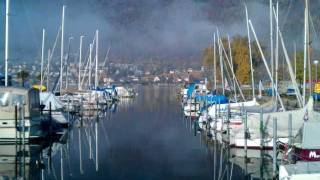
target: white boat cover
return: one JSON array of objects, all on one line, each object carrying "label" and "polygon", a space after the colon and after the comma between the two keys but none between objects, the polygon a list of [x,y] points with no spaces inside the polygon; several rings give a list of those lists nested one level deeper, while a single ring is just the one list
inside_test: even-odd
[{"label": "white boat cover", "polygon": [[[259,106],[259,103],[255,101],[257,100],[254,100],[250,101],[234,103],[230,103],[230,108],[233,109],[239,109],[244,106],[245,107],[255,106]],[[208,113],[211,118],[215,118],[215,117],[216,105],[218,110],[219,106],[220,108],[220,112],[226,112],[227,109],[229,104],[214,104],[208,108]]]},{"label": "white boat cover", "polygon": [[123,97],[130,97],[132,95],[128,89],[124,87],[120,86],[118,86],[115,88],[118,95],[118,96]]},{"label": "white boat cover", "polygon": [[303,125],[303,127],[295,139],[295,145],[299,147],[300,145],[302,149],[320,149],[320,142],[318,138],[320,137],[320,122],[305,122]]},{"label": "white boat cover", "polygon": [[[265,133],[272,135],[273,129],[273,119],[276,118],[277,120],[277,133],[278,137],[287,137],[288,133],[288,124],[289,114],[292,114],[292,131],[293,135],[297,134],[299,130],[303,125],[304,121],[319,121],[320,115],[320,113],[314,111],[313,106],[314,103],[312,98],[311,97],[305,107],[297,110],[294,110],[282,112],[264,113],[263,116],[263,126],[265,130]],[[258,113],[254,113],[252,114],[248,114],[248,127],[250,130],[259,131],[260,127],[260,114]]]},{"label": "white boat cover", "polygon": [[319,173],[320,166],[320,162],[300,162],[299,160],[296,164],[282,165],[280,166],[279,171],[279,179],[288,180],[286,179],[299,180],[297,179],[302,180],[306,179],[309,180],[319,180],[320,176],[320,171]]},{"label": "white boat cover", "polygon": [[41,104],[45,105],[44,111],[45,110],[49,110],[49,107],[51,101],[51,110],[59,110],[63,109],[63,104],[53,93],[49,92],[43,92],[41,93],[40,94],[40,100]]},{"label": "white boat cover", "polygon": [[[292,133],[294,136],[298,134],[305,121],[312,122],[320,122],[320,113],[313,110],[313,100],[314,99],[310,98],[306,106],[303,108],[296,110],[283,112],[263,113],[263,125],[264,135],[265,139],[272,139],[273,135],[273,119],[276,118],[277,120],[277,138],[288,138],[288,124],[289,114],[292,114]],[[249,113],[247,119],[247,127],[249,131],[250,135],[250,139],[258,139],[261,137],[260,130],[260,113]],[[231,141],[235,141],[240,140],[244,138],[244,124],[236,128],[232,128],[230,132]],[[311,144],[307,146],[314,146],[313,142],[307,142],[309,141],[305,142]]]},{"label": "white boat cover", "polygon": [[244,110],[245,108],[246,112],[251,113],[259,113],[261,112],[261,108],[263,108],[263,112],[266,113],[276,112],[277,110],[276,104],[273,102],[268,102],[266,103],[265,103],[261,105],[248,106],[244,106]]}]

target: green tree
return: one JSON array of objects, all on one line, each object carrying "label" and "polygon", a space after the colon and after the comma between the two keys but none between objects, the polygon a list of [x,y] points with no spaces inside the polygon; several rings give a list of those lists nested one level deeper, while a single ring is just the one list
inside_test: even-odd
[{"label": "green tree", "polygon": [[[296,54],[296,78],[297,80],[300,84],[303,83],[304,67],[304,61],[303,63],[304,56],[304,52],[302,51],[298,51]],[[316,75],[316,68],[312,61],[311,64],[311,70],[312,80],[314,80]],[[308,65],[307,63],[306,76],[307,76],[306,79],[308,82],[309,76],[308,78],[309,73],[308,69]],[[294,65],[295,67],[294,60],[294,54],[291,62],[293,70],[294,72]],[[320,71],[318,66],[317,77],[319,77]],[[319,64],[318,65],[319,67]],[[318,79],[319,81],[319,78]]]}]

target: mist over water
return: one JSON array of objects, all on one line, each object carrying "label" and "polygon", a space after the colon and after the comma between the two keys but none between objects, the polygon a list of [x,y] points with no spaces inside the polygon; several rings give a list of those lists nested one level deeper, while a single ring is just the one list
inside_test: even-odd
[{"label": "mist over water", "polygon": [[[52,47],[61,21],[62,4],[67,5],[66,14],[66,44],[69,36],[75,36],[72,45],[71,52],[78,53],[79,35],[85,35],[85,48],[91,42],[96,29],[100,29],[100,53],[104,54],[111,45],[112,50],[111,57],[129,59],[146,59],[151,58],[174,59],[185,58],[200,59],[203,48],[212,42],[214,32],[219,28],[221,35],[246,35],[246,30],[243,0],[232,0],[228,1],[214,0],[63,0],[59,1],[45,0],[19,0],[11,2],[11,18],[10,43],[12,59],[34,59],[40,57],[41,46],[42,28],[47,28],[46,48]],[[269,34],[269,7],[268,2],[248,0],[247,2],[250,16],[260,39],[266,41]],[[0,32],[3,36],[0,40],[1,55],[3,55],[5,10],[5,0],[0,2],[2,15],[0,21],[1,27]],[[289,0],[281,1],[280,15],[284,21],[288,19],[287,11],[290,6]],[[298,1],[293,3],[290,10],[300,14],[303,10],[303,3]],[[59,56],[59,45],[57,47],[55,56]],[[298,21],[296,29],[303,29],[298,26],[302,21]],[[291,39],[291,33],[288,34],[286,39]],[[282,28],[287,28],[285,23]],[[302,39],[297,35],[296,39]]]}]

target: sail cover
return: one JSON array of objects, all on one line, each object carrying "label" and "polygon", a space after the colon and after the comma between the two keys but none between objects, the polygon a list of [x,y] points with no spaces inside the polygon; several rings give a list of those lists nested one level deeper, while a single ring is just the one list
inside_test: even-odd
[{"label": "sail cover", "polygon": [[40,100],[41,104],[45,105],[45,110],[49,110],[49,105],[51,101],[51,109],[54,110],[58,110],[63,108],[63,104],[62,103],[53,93],[49,92],[44,92],[40,93]]},{"label": "sail cover", "polygon": [[318,138],[320,137],[320,122],[305,122],[303,128],[302,145],[301,145],[303,149],[320,149],[320,142]]}]

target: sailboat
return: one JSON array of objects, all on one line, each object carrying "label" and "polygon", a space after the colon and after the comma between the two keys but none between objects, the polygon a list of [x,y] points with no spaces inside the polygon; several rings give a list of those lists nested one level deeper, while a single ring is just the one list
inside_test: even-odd
[{"label": "sailboat", "polygon": [[[210,125],[213,129],[221,131],[224,123],[222,116],[226,115],[227,111],[230,111],[233,115],[228,118],[229,123],[237,125],[240,125],[242,121],[241,116],[240,109],[252,107],[258,107],[259,103],[256,101],[255,94],[254,78],[253,73],[252,57],[251,46],[248,21],[247,20],[248,37],[249,59],[251,71],[252,95],[252,100],[248,101],[245,100],[241,89],[234,72],[232,62],[232,58],[231,47],[229,38],[228,37],[229,45],[229,51],[230,53],[229,58],[218,34],[218,44],[220,57],[221,71],[222,82],[224,81],[223,76],[224,78],[223,72],[224,68],[223,67],[224,62],[222,59],[222,54],[224,53],[226,60],[228,66],[231,71],[233,78],[233,87],[235,94],[236,98],[236,86],[238,87],[241,95],[244,101],[242,102],[237,101],[237,97],[235,102],[224,103],[220,102],[215,103],[211,105],[204,111],[203,110],[203,115],[199,119],[199,123],[208,123],[208,120],[211,119]],[[246,10],[246,19],[248,19],[247,8]],[[215,40],[215,35],[214,38],[214,48],[216,43]]]},{"label": "sailboat", "polygon": [[63,126],[67,126],[69,125],[69,121],[67,117],[68,116],[68,112],[65,111],[63,104],[52,92],[41,92],[40,95],[40,103],[45,106],[43,110],[44,113],[47,114],[51,111],[51,115],[54,121],[56,121],[56,123],[60,124]]},{"label": "sailboat", "polygon": [[[247,121],[248,123],[247,127],[240,127],[231,130],[231,133],[229,142],[235,146],[243,148],[244,141],[252,142],[248,148],[262,148],[261,145],[263,143],[265,148],[271,148],[273,145],[272,140],[274,129],[272,122],[272,120],[277,120],[277,127],[276,131],[278,140],[281,138],[285,141],[284,144],[288,142],[289,127],[288,125],[289,117],[292,122],[292,134],[297,134],[299,130],[303,125],[305,121],[314,122],[319,121],[320,113],[315,111],[313,107],[314,102],[311,96],[307,103],[301,102],[303,103],[303,107],[299,109],[295,110],[279,112],[261,113],[249,113],[247,117]],[[279,31],[279,36],[281,40],[283,49],[285,54],[288,65],[289,71],[292,78],[292,69],[288,59],[287,53],[284,45],[281,32],[277,26],[277,31]],[[307,50],[307,43],[305,43],[305,67],[307,63],[307,58],[309,54]],[[292,80],[295,87],[296,93],[299,92],[294,78]],[[305,89],[306,85],[304,80],[304,87],[303,100],[306,100]],[[308,24],[308,14],[305,17],[305,23]],[[308,37],[307,33],[305,35],[305,42],[308,42]],[[245,138],[245,132],[247,132],[250,138]],[[297,94],[297,101],[300,101],[299,94]],[[308,27],[304,30],[308,33]],[[309,78],[311,82],[311,76],[309,73]],[[264,133],[263,137],[261,137],[261,133]],[[306,15],[308,10],[306,9]],[[306,75],[306,70],[304,74]],[[256,36],[254,32],[255,38]]]}]

